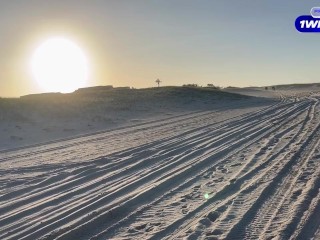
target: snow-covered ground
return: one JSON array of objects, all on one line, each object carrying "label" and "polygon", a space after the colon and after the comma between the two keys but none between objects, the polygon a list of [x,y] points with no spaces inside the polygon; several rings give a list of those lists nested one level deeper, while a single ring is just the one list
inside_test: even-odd
[{"label": "snow-covered ground", "polygon": [[[315,88],[298,89],[272,91],[237,89],[231,91],[255,96],[248,98],[218,92],[214,97],[185,99],[165,97],[168,102],[161,101],[161,114],[153,114],[149,122],[147,115],[139,114],[139,118],[144,119],[142,123],[123,122],[119,128],[74,138],[12,150],[4,150],[0,154],[0,239],[231,239],[317,239],[320,235],[320,119],[319,94]],[[139,109],[143,102],[148,110],[156,107],[144,99],[131,109]]]},{"label": "snow-covered ground", "polygon": [[230,93],[225,93],[211,89],[171,87],[164,87],[162,88],[140,89],[100,89],[90,88],[70,94],[49,94],[31,95],[17,99],[0,99],[0,150],[9,149],[87,134],[113,129],[121,127],[141,124],[155,120],[164,119],[190,113],[197,111],[201,111],[247,107],[248,104],[258,106],[269,104],[262,99],[256,98],[252,101],[247,101],[248,97],[243,96]]}]

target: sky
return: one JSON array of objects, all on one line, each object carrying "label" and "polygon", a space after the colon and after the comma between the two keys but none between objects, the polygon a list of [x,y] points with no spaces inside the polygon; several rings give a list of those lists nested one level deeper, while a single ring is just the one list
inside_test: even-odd
[{"label": "sky", "polygon": [[36,48],[49,37],[62,36],[71,40],[79,46],[88,58],[90,72],[87,86],[103,85],[126,86],[139,88],[156,86],[155,80],[159,78],[163,85],[179,85],[193,83],[200,85],[212,84],[222,86],[259,86],[281,84],[318,82],[320,49],[320,34],[303,34],[296,31],[294,25],[295,19],[301,15],[308,15],[312,7],[320,5],[317,1],[292,1],[270,0],[266,1],[246,0],[191,0],[56,0],[1,0],[0,8],[0,97],[13,97],[43,91],[35,80],[30,70],[30,59]]}]

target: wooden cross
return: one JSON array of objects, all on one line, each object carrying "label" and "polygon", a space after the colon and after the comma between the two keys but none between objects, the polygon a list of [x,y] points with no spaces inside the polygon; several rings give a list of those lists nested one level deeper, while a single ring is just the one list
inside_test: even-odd
[{"label": "wooden cross", "polygon": [[158,78],[156,81],[156,82],[158,85],[159,88],[161,82]]}]

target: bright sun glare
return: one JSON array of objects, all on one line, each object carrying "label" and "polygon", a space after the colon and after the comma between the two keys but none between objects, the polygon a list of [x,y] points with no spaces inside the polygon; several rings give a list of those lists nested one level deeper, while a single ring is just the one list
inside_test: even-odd
[{"label": "bright sun glare", "polygon": [[86,57],[80,48],[70,40],[63,38],[57,38],[59,37],[49,39],[40,45],[35,51],[32,57],[31,64],[32,72],[35,79],[43,90],[51,92],[71,92],[81,87],[84,87],[88,77],[88,65]]}]

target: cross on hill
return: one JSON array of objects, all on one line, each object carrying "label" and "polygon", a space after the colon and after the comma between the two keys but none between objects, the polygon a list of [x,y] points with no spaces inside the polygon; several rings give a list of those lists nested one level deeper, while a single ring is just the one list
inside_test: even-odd
[{"label": "cross on hill", "polygon": [[161,82],[158,78],[155,82],[158,84],[158,88],[159,87]]}]

